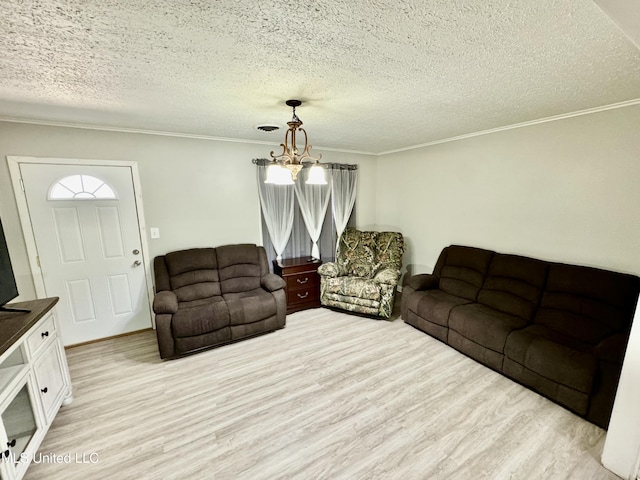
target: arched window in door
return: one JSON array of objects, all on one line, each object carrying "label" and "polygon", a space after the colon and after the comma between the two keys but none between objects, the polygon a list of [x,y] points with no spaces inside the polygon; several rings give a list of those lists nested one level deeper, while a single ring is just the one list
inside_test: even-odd
[{"label": "arched window in door", "polygon": [[78,174],[62,178],[51,186],[48,195],[48,200],[67,200],[86,199],[90,200],[95,199],[116,199],[117,197],[113,189],[107,183],[100,179],[89,175],[80,175]]}]

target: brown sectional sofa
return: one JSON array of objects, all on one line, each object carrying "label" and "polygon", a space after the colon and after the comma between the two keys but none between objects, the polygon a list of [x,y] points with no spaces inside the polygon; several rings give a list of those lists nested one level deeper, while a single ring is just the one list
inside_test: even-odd
[{"label": "brown sectional sofa", "polygon": [[453,245],[443,249],[432,275],[422,274],[411,277],[403,288],[401,304],[402,317],[405,322],[435,337],[474,359],[536,391],[599,426],[607,429],[640,287],[640,277],[587,267],[550,262],[471,247]]},{"label": "brown sectional sofa", "polygon": [[154,258],[155,292],[153,305],[160,356],[164,358],[172,358],[275,330],[285,327],[286,304],[285,283],[281,277],[269,272],[267,257],[264,248],[253,244],[224,245],[216,248],[197,248],[173,252]]}]

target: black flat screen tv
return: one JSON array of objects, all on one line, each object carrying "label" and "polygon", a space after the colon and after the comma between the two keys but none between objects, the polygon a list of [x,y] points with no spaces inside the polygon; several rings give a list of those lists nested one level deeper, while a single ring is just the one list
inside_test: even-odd
[{"label": "black flat screen tv", "polygon": [[0,221],[0,311],[5,304],[18,296],[18,292],[14,274],[10,259],[5,236],[1,220]]}]

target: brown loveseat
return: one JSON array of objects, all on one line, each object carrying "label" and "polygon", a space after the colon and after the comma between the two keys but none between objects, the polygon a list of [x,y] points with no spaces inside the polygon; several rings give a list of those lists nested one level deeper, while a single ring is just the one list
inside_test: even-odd
[{"label": "brown loveseat", "polygon": [[173,252],[154,258],[155,287],[156,291],[153,305],[160,356],[164,358],[172,358],[285,327],[286,302],[284,279],[269,272],[265,248],[252,244],[240,244],[208,248],[198,248]]},{"label": "brown loveseat", "polygon": [[503,254],[477,248],[453,245],[443,249],[432,275],[417,275],[410,278],[404,288],[401,303],[402,317],[405,322],[433,336],[478,361],[536,391],[599,426],[607,429],[640,287],[640,279],[636,276],[587,267],[548,262],[521,256]]}]

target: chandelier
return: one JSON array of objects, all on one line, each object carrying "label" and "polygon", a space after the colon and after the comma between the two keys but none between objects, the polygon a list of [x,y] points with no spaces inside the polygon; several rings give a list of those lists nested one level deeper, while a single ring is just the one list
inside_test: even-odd
[{"label": "chandelier", "polygon": [[[273,159],[267,170],[267,176],[265,183],[284,185],[294,184],[298,174],[303,169],[303,163],[312,163],[306,183],[309,184],[327,184],[324,173],[324,169],[319,162],[323,155],[319,154],[317,158],[311,157],[309,150],[313,147],[308,142],[306,131],[301,127],[303,123],[296,114],[295,109],[303,103],[298,100],[287,100],[285,104],[293,108],[293,116],[291,121],[287,122],[289,127],[286,133],[284,143],[280,145],[283,149],[282,155],[275,155],[273,151],[270,154]],[[296,135],[298,131],[304,134],[304,147],[301,153],[298,148]]]}]

